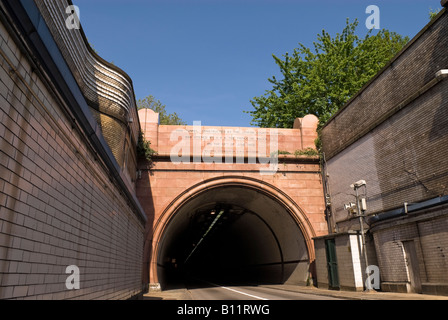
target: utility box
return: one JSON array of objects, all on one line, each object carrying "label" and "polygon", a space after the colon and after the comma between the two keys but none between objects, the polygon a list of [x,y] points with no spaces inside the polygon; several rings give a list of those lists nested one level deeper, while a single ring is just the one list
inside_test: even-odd
[{"label": "utility box", "polygon": [[[364,261],[361,236],[356,230],[343,233],[339,233],[313,238],[314,242],[316,258],[317,287],[325,289],[345,290],[352,291],[363,291],[365,288],[366,272],[366,266]],[[377,260],[373,243],[369,236],[366,236],[366,240],[367,256],[369,265],[377,266]]]}]

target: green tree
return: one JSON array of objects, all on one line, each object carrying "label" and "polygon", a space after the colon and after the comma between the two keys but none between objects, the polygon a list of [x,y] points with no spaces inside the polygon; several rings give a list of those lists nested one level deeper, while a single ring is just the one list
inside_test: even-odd
[{"label": "green tree", "polygon": [[430,8],[429,15],[429,19],[431,20],[435,18],[438,14],[440,11],[440,9],[436,9],[434,10]]},{"label": "green tree", "polygon": [[160,100],[156,100],[151,94],[145,98],[137,100],[137,106],[138,110],[148,108],[158,113],[159,113],[160,124],[163,125],[187,125],[175,112],[170,114],[166,110],[166,106],[161,103]]},{"label": "green tree", "polygon": [[252,124],[264,127],[292,128],[295,118],[311,114],[316,115],[320,120],[320,124],[324,123],[355,94],[382,68],[405,46],[410,39],[384,29],[374,35],[370,31],[363,39],[354,33],[358,24],[357,19],[351,24],[347,18],[346,25],[341,34],[332,37],[324,30],[318,36],[313,48],[308,48],[301,43],[291,55],[287,53],[283,56],[283,60],[273,55],[275,62],[279,67],[283,78],[279,80],[274,76],[268,80],[273,86],[271,90],[266,91],[263,96],[257,97],[250,101],[254,109],[253,111],[245,111],[252,115]]}]

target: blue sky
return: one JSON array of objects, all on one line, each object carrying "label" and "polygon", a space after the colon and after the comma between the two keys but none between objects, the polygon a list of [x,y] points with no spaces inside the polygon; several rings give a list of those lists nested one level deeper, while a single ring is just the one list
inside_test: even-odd
[{"label": "blue sky", "polygon": [[431,9],[440,9],[440,0],[343,0],[337,1],[321,0],[117,0],[72,0],[80,9],[82,25],[89,41],[103,58],[116,64],[132,78],[137,100],[151,94],[167,106],[168,112],[177,112],[181,118],[189,124],[197,120],[208,126],[250,126],[251,116],[242,112],[252,109],[250,101],[253,97],[263,95],[271,86],[267,79],[279,73],[271,54],[279,56],[292,51],[301,43],[309,47],[323,29],[333,35],[342,31],[347,18],[360,20],[358,31],[362,36],[368,31],[364,24],[368,16],[365,12],[368,5],[377,5],[380,10],[381,27],[413,38],[429,21],[428,14]]}]

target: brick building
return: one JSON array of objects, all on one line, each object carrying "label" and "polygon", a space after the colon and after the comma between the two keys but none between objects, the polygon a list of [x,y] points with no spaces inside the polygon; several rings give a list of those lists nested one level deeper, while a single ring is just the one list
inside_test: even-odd
[{"label": "brick building", "polygon": [[[379,266],[381,289],[385,291],[416,292],[436,294],[448,294],[448,259],[446,253],[448,249],[448,80],[448,13],[445,8],[420,31],[400,53],[367,84],[327,123],[322,132],[322,140],[326,161],[328,205],[328,221],[331,235],[315,239],[319,287],[329,285],[362,291],[365,281],[366,264],[361,243],[359,218],[356,210],[347,209],[350,202],[356,204],[355,191],[350,185],[364,179],[366,184],[358,189],[360,197],[366,199],[367,207],[363,226],[366,230],[367,264]],[[332,274],[327,271],[327,259],[339,267]],[[334,250],[329,253],[329,246]]]},{"label": "brick building", "polygon": [[6,1],[0,1],[0,299],[128,299],[142,294],[142,262],[146,217],[135,195],[136,157],[136,144],[139,128],[137,114],[131,81],[123,71],[104,61],[90,48],[82,30],[67,28],[65,22],[67,18],[66,8],[71,5],[70,1]]}]

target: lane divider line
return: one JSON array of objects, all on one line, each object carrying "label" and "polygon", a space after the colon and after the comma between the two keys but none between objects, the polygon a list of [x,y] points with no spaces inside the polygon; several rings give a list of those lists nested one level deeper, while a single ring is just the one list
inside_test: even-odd
[{"label": "lane divider line", "polygon": [[217,287],[221,288],[238,293],[244,295],[260,300],[269,300],[269,299],[253,295],[240,291],[230,288],[222,286],[209,282],[211,284]]}]

